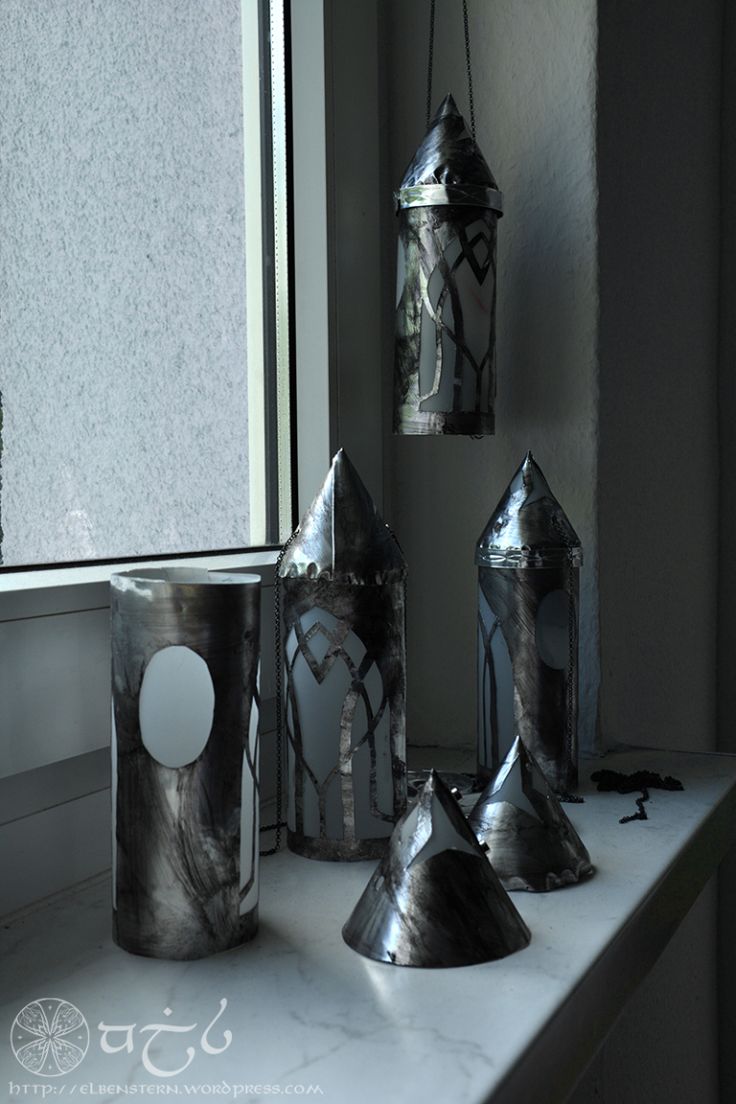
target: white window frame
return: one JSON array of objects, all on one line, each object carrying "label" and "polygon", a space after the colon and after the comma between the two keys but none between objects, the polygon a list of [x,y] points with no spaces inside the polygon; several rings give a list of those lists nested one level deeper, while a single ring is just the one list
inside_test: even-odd
[{"label": "white window frame", "polygon": [[[341,444],[349,450],[381,508],[383,501],[383,427],[381,232],[391,212],[391,195],[382,196],[379,173],[378,0],[297,0],[291,4],[291,39],[293,115],[294,305],[296,364],[297,508],[301,516],[321,484],[333,452]],[[101,564],[11,572],[0,575],[0,686],[3,650],[28,632],[34,643],[23,663],[34,668],[24,687],[7,686],[5,699],[0,694],[0,786],[13,793],[14,822],[0,825],[0,873],[4,849],[11,874],[13,830],[34,831],[45,839],[58,832],[59,803],[68,801],[79,821],[80,852],[84,852],[91,834],[107,831],[98,821],[107,806],[91,778],[101,780],[109,741],[109,723],[90,719],[80,705],[87,685],[109,702],[109,640],[107,633],[110,573],[142,564]],[[273,674],[267,661],[273,654],[273,583],[278,549],[150,562],[161,567],[167,562],[260,573],[263,583],[264,699],[273,694]],[[93,855],[62,870],[49,859],[49,880],[34,885],[34,896],[41,896],[94,871]],[[76,676],[67,682],[60,672],[60,664],[72,651]],[[73,796],[86,784],[87,804]]]}]

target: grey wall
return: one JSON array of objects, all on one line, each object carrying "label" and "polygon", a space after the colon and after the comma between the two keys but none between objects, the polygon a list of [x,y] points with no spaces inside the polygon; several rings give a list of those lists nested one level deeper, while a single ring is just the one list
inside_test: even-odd
[{"label": "grey wall", "polygon": [[[471,4],[477,138],[505,195],[505,214],[499,225],[498,379],[497,435],[483,440],[394,438],[387,445],[387,516],[393,521],[410,565],[409,614],[409,740],[416,744],[472,745],[475,737],[475,634],[476,596],[475,541],[527,449],[531,447],[584,543],[586,560],[582,577],[581,742],[588,747],[594,743],[598,684],[597,546],[595,504],[597,439],[595,96],[596,10],[594,0],[499,0],[493,4]],[[388,200],[424,132],[426,51],[429,6],[422,0],[388,4],[385,19],[388,140],[385,187]],[[467,110],[461,12],[458,4],[438,2],[434,104],[452,89],[461,110]],[[389,224],[386,264],[387,296],[394,291],[395,228]]]},{"label": "grey wall", "polygon": [[[609,0],[599,5],[598,166],[599,193],[600,383],[599,401],[598,516],[600,545],[601,721],[603,742],[713,751],[716,741],[716,664],[718,471],[717,417],[722,7],[720,0],[656,0],[645,5],[636,0]],[[574,1097],[575,1104],[637,1104],[640,1100],[705,1103],[718,1101],[718,984],[715,883],[709,887],[618,1024]],[[729,1063],[733,1034],[722,1032],[721,1055]],[[722,1081],[720,1099],[732,1100],[734,1082]]]},{"label": "grey wall", "polygon": [[600,367],[598,491],[602,670],[601,717],[603,739],[669,747],[712,749],[715,745],[716,537],[718,478],[716,391],[718,325],[721,0],[608,0],[599,7],[598,147],[600,294]]},{"label": "grey wall", "polygon": [[[607,0],[599,5],[582,0],[470,3],[479,141],[506,195],[506,214],[499,227],[498,434],[486,441],[393,439],[387,443],[388,515],[395,524],[410,565],[409,632],[410,740],[416,743],[472,743],[475,700],[473,657],[474,541],[526,447],[532,447],[584,541],[581,732],[584,747],[594,746],[600,669],[600,743],[704,749],[715,747],[716,539],[718,508],[717,405],[721,0]],[[574,1095],[574,1103],[637,1104],[643,1100],[707,1104],[718,1099],[715,887],[710,885],[629,1007]],[[394,187],[423,129],[428,4],[417,0],[384,5],[388,137],[385,187]],[[460,5],[439,0],[436,102],[451,82],[461,108],[465,105]],[[732,403],[722,413],[729,426],[736,407],[731,357],[722,379]],[[393,280],[391,226],[386,229],[384,268],[389,286]]]}]

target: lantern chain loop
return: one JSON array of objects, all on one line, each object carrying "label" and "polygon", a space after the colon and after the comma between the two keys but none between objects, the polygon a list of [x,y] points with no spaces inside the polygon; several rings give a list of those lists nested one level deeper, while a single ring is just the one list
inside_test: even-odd
[{"label": "lantern chain loop", "polygon": [[463,0],[463,12],[466,62],[468,89],[469,108],[472,138],[475,139],[476,134],[474,104],[470,50],[469,20],[468,15],[467,0]]},{"label": "lantern chain loop", "polygon": [[426,106],[426,129],[429,129],[431,118],[431,107],[433,67],[434,43],[435,9],[435,0],[431,0],[430,7],[430,24],[428,54],[427,89]]},{"label": "lantern chain loop", "polygon": [[[465,54],[468,89],[469,111],[472,136],[475,140],[476,134],[470,46],[469,19],[468,13],[467,0],[463,0],[463,15]],[[426,106],[426,128],[428,131],[431,120],[434,49],[434,40],[436,0],[430,0],[430,23],[428,53],[427,87]]]},{"label": "lantern chain loop", "polygon": [[273,847],[260,851],[260,857],[267,857],[280,851],[282,830],[286,823],[283,819],[283,726],[282,689],[282,664],[280,570],[284,556],[296,536],[295,531],[285,543],[280,552],[275,566],[274,589],[275,664],[276,726],[276,822],[260,827],[262,832],[275,830],[275,838]]}]

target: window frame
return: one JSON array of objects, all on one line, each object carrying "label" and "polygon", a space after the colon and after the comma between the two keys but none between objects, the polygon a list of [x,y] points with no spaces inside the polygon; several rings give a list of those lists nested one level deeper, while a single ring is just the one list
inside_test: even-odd
[{"label": "window frame", "polygon": [[[293,368],[297,473],[295,511],[300,517],[318,490],[337,445],[344,444],[356,459],[380,507],[382,503],[383,439],[381,356],[382,349],[380,255],[382,205],[379,188],[378,14],[376,0],[362,0],[348,13],[335,0],[284,0],[291,32],[288,38],[293,112],[292,130],[294,246]],[[109,574],[142,564],[141,560],[9,571],[0,574],[0,632],[6,623],[79,616],[109,607]],[[264,605],[272,600],[277,547],[145,561],[153,566],[186,565],[260,573],[264,586]],[[374,320],[368,332],[356,330],[349,283],[355,280],[355,251],[362,249],[371,266],[364,275],[367,288],[354,289],[362,311],[367,303]],[[108,728],[82,736],[80,743],[87,751],[104,747],[109,737]],[[53,649],[44,653],[43,642],[31,659],[40,672],[54,665]],[[273,691],[268,659],[273,648],[264,641],[265,698]],[[369,172],[353,155],[356,142],[369,153]],[[73,715],[75,702],[60,700],[56,707]],[[0,741],[0,779],[16,772],[3,769],[4,749]],[[339,197],[346,195],[358,213],[355,220]],[[363,69],[367,79],[355,82],[355,65]],[[354,118],[361,119],[361,134],[355,133]],[[16,731],[10,738],[21,742],[25,735]],[[350,238],[341,237],[348,221]],[[352,103],[347,116],[344,103]]]}]

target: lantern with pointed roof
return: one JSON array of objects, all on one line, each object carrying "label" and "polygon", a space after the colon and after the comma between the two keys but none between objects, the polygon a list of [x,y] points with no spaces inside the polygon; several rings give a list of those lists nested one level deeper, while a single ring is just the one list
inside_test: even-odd
[{"label": "lantern with pointed roof", "polygon": [[394,405],[394,432],[401,434],[451,434],[488,435],[494,433],[496,260],[496,223],[502,212],[502,197],[489,167],[450,94],[441,104],[395,195],[399,220]]},{"label": "lantern with pointed roof", "polygon": [[479,570],[478,646],[478,774],[486,782],[500,766],[518,733],[542,770],[552,788],[558,792],[573,789],[577,783],[578,618],[579,570],[582,560],[581,543],[530,451],[512,480],[477,543],[476,560]]},{"label": "lantern with pointed roof", "polygon": [[284,552],[279,570],[283,616],[284,721],[287,740],[288,786],[288,844],[292,851],[316,859],[347,860],[379,857],[385,851],[389,837],[406,804],[405,699],[405,562],[400,548],[343,449],[335,455],[327,478]]}]

